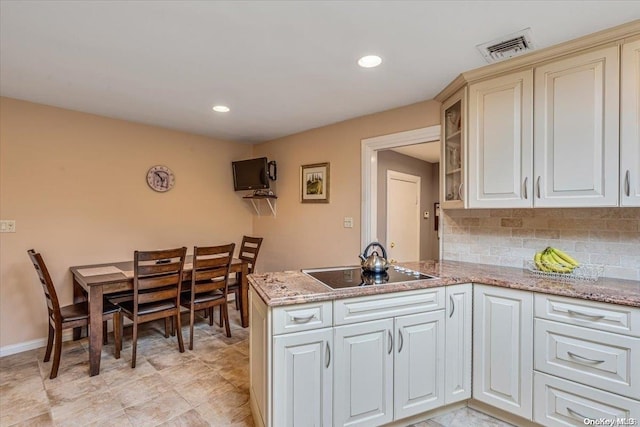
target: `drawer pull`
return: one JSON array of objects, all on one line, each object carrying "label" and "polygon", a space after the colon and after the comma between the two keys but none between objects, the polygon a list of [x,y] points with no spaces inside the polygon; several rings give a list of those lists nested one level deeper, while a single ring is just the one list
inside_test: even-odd
[{"label": "drawer pull", "polygon": [[449,315],[450,319],[453,315],[455,310],[455,303],[452,295],[450,295],[450,299],[451,307]]},{"label": "drawer pull", "polygon": [[567,352],[567,353],[571,358],[583,360],[589,363],[598,364],[603,363],[606,361],[604,360],[597,360],[578,355],[574,353],[570,352]]},{"label": "drawer pull", "polygon": [[577,316],[587,318],[594,320],[599,320],[605,317],[604,315],[597,315],[579,312],[569,309],[567,311],[570,316]]},{"label": "drawer pull", "polygon": [[586,420],[592,420],[592,419],[581,414],[575,411],[568,407],[566,408],[567,412],[575,418],[579,419],[584,422]]},{"label": "drawer pull", "polygon": [[398,330],[399,334],[399,344],[398,353],[400,353],[403,347],[403,343],[404,339],[403,340],[402,330],[400,329]]},{"label": "drawer pull", "polygon": [[393,349],[393,337],[391,331],[392,330],[388,330],[389,342],[389,347],[388,354],[392,354],[391,353]]},{"label": "drawer pull", "polygon": [[326,360],[327,358],[326,368],[329,368],[331,360],[331,351],[330,346],[328,341],[326,344]]},{"label": "drawer pull", "polygon": [[291,319],[295,322],[300,323],[306,323],[312,320],[315,316],[315,314],[311,314],[311,315],[304,317],[295,316],[291,315]]}]

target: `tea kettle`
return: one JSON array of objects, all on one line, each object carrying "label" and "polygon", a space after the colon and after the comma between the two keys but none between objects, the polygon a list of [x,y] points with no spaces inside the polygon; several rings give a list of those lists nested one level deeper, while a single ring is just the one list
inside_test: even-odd
[{"label": "tea kettle", "polygon": [[[378,242],[372,242],[364,249],[363,253],[359,255],[360,259],[362,260],[361,265],[363,271],[373,273],[383,273],[389,268],[390,264],[386,258],[387,254],[385,248]],[[368,257],[367,254],[371,248],[376,246],[381,249],[382,257],[380,256],[378,252],[374,250]]]}]

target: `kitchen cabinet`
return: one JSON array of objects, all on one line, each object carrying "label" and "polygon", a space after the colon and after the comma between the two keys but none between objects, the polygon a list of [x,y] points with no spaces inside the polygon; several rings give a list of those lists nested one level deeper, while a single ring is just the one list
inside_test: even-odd
[{"label": "kitchen cabinet", "polygon": [[620,145],[620,194],[621,206],[640,206],[640,39],[626,43],[622,46],[621,71],[621,114],[620,121],[621,125],[620,132],[621,138]]},{"label": "kitchen cabinet", "polygon": [[536,207],[589,207],[618,205],[619,135],[619,46],[610,46],[550,62],[534,68],[534,187]]},{"label": "kitchen cabinet", "polygon": [[540,294],[535,294],[534,350],[534,421],[547,426],[584,425],[584,419],[604,419],[640,418],[640,310],[636,308]]},{"label": "kitchen cabinet", "polygon": [[533,198],[533,71],[530,69],[471,84],[469,88],[468,153],[468,208],[531,207]]},{"label": "kitchen cabinet", "polygon": [[472,292],[473,288],[471,283],[446,286],[445,328],[446,332],[445,349],[445,404],[449,404],[470,398],[471,394],[472,339]]},{"label": "kitchen cabinet", "polygon": [[466,164],[465,160],[466,140],[466,88],[465,86],[443,103],[441,111],[442,137],[440,171],[441,187],[440,204],[442,208],[465,208],[465,194]]},{"label": "kitchen cabinet", "polygon": [[477,400],[530,420],[532,416],[533,358],[532,350],[533,342],[533,296],[531,292],[480,285],[474,285],[473,320],[474,324],[473,341],[474,349],[473,372],[473,397]]}]

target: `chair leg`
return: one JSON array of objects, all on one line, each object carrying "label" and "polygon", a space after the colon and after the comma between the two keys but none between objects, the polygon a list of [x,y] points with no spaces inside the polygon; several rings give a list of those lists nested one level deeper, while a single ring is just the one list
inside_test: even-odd
[{"label": "chair leg", "polygon": [[169,318],[165,318],[164,320],[165,324],[165,338],[168,338],[170,335]]},{"label": "chair leg", "polygon": [[230,326],[228,316],[228,304],[224,303],[221,306],[221,313],[223,313],[225,322],[226,333],[227,337],[231,337]]},{"label": "chair leg", "polygon": [[50,360],[51,352],[53,344],[54,339],[55,331],[54,327],[49,323],[49,328],[47,344],[44,360],[44,362],[48,362]]},{"label": "chair leg", "polygon": [[213,326],[214,322],[214,307],[210,307],[206,310],[208,311],[209,325],[209,326]]},{"label": "chair leg", "polygon": [[240,294],[240,290],[239,288],[235,290],[234,289],[235,301],[236,310],[240,310],[239,298]]},{"label": "chair leg", "polygon": [[[223,320],[223,318],[222,305],[220,306],[219,319],[219,326],[222,327],[224,325]],[[213,308],[212,309],[213,311]]]},{"label": "chair leg", "polygon": [[121,327],[122,319],[122,315],[119,313],[115,313],[113,316],[113,327],[114,333],[115,349],[114,354],[115,352],[115,358],[119,360],[122,346],[122,325]]},{"label": "chair leg", "polygon": [[107,321],[103,321],[103,345],[107,345],[108,343],[108,327]]},{"label": "chair leg", "polygon": [[182,354],[185,351],[184,346],[183,339],[181,331],[181,324],[180,311],[178,306],[177,312],[175,316],[176,320],[176,331],[178,339],[179,346],[179,350]]},{"label": "chair leg", "polygon": [[131,367],[135,369],[136,363],[137,340],[138,330],[138,322],[134,319],[133,326],[132,348],[132,356]]},{"label": "chair leg", "polygon": [[62,341],[62,337],[61,328],[55,335],[54,354],[54,358],[52,367],[50,375],[50,379],[55,379],[57,376],[60,361]]},{"label": "chair leg", "polygon": [[189,350],[193,350],[194,329],[195,311],[193,307],[191,307],[190,312],[190,333]]}]

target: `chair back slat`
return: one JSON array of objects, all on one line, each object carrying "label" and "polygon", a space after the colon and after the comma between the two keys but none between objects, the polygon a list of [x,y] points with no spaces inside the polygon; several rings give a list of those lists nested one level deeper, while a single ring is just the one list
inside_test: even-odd
[{"label": "chair back slat", "polygon": [[254,270],[255,264],[257,261],[258,254],[263,240],[263,238],[253,237],[247,236],[243,236],[243,238],[240,249],[239,258],[247,262],[248,264],[248,273],[252,274]]},{"label": "chair back slat", "polygon": [[153,251],[134,251],[134,317],[138,312],[138,306],[145,303],[166,301],[179,307],[179,297],[186,254],[186,247],[173,249]]},{"label": "chair back slat", "polygon": [[28,254],[34,266],[43,289],[49,315],[56,321],[61,321],[60,306],[55,287],[42,256],[33,249],[28,250]]},{"label": "chair back slat", "polygon": [[191,283],[192,297],[199,293],[210,292],[217,289],[222,290],[226,297],[228,283],[229,271],[235,248],[235,243],[231,244],[207,247],[194,247],[192,279]]}]

